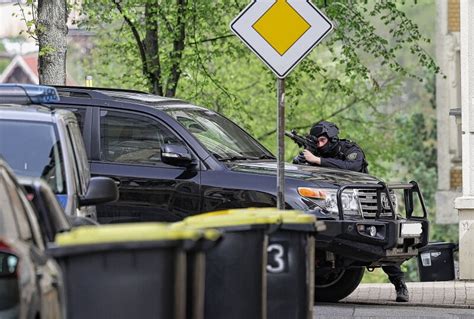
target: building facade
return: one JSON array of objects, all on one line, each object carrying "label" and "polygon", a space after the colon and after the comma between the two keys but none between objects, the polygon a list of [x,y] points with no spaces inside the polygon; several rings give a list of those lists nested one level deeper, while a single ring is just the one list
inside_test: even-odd
[{"label": "building facade", "polygon": [[462,195],[462,165],[461,120],[461,66],[460,31],[460,0],[436,0],[437,10],[436,51],[436,59],[442,73],[437,75],[436,86],[437,124],[438,144],[437,150],[438,154],[438,184],[436,196],[436,222],[442,224],[453,224],[458,222],[458,213],[454,206],[454,199]]}]

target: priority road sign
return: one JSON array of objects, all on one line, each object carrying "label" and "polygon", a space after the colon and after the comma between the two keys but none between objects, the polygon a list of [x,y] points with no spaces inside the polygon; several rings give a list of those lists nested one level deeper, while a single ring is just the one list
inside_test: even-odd
[{"label": "priority road sign", "polygon": [[329,33],[333,29],[333,25],[327,17],[322,13],[308,0],[253,0],[231,23],[231,29],[252,51],[258,55],[279,78],[285,78],[294,67]]},{"label": "priority road sign", "polygon": [[284,157],[284,137],[285,119],[284,115],[285,103],[285,77],[333,28],[332,23],[308,0],[254,0],[232,21],[230,26],[232,30],[252,51],[258,55],[277,76],[277,104],[278,108],[277,119],[277,141],[278,146],[277,163],[277,207],[284,211],[286,204],[285,200]]}]

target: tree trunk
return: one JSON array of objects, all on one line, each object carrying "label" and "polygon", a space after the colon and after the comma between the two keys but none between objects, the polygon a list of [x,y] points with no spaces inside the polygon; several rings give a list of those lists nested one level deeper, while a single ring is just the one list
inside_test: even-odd
[{"label": "tree trunk", "polygon": [[151,92],[158,95],[163,95],[163,91],[161,73],[161,68],[159,54],[158,15],[157,11],[158,3],[146,3],[145,8],[146,35],[143,44],[146,54],[148,76],[150,83]]},{"label": "tree trunk", "polygon": [[187,0],[176,0],[177,7],[176,28],[173,43],[173,50],[170,54],[170,59],[172,62],[171,70],[171,74],[167,82],[166,97],[173,97],[176,95],[176,91],[181,74],[182,71],[181,68],[182,57],[185,45],[186,31],[186,27],[185,16],[186,10]]},{"label": "tree trunk", "polygon": [[66,58],[67,44],[66,37],[68,32],[67,23],[67,0],[38,0],[38,20],[36,25],[38,37],[39,49],[39,83],[50,85],[66,85]]}]

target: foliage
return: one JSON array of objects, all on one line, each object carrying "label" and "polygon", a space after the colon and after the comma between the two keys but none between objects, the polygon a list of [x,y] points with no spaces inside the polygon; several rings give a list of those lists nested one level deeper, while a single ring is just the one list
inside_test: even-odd
[{"label": "foliage", "polygon": [[[100,30],[109,35],[116,34],[110,38],[117,41],[107,43],[106,48],[109,53],[116,52],[117,63],[123,61],[136,72],[141,72],[147,82],[148,89],[155,92],[170,95],[174,95],[173,86],[178,86],[182,73],[198,75],[200,81],[211,82],[231,99],[233,93],[229,92],[218,78],[212,76],[218,66],[215,62],[224,55],[228,58],[236,59],[242,62],[253,60],[250,53],[229,32],[228,23],[248,2],[243,0],[234,2],[218,1],[179,0],[172,3],[163,1],[139,0],[115,1],[111,0],[91,1],[84,1],[84,16],[83,25]],[[380,80],[361,57],[361,52],[367,52],[378,65],[401,74],[412,74],[396,61],[396,53],[402,49],[411,51],[421,65],[433,71],[438,70],[431,58],[421,49],[420,42],[428,41],[421,36],[417,28],[393,3],[384,1],[371,6],[363,3],[351,6],[351,1],[324,1],[321,5],[329,16],[338,24],[335,32],[324,45],[324,51],[332,53],[323,61],[314,59],[301,69],[305,72],[322,76],[324,89],[334,88],[345,93],[350,93],[351,89],[344,85],[344,77],[332,78],[326,66],[328,60],[343,66],[344,76],[354,80],[364,80],[373,88],[378,88]],[[388,26],[388,34],[394,39],[392,46],[384,37],[378,35],[375,27],[366,17],[378,17]],[[142,86],[141,80],[137,83],[126,81],[127,85]],[[265,71],[260,64],[260,72]]]},{"label": "foliage", "polygon": [[[170,2],[143,0],[114,1],[110,0],[88,1],[84,2],[82,25],[95,30],[98,35],[97,48],[86,64],[97,85],[135,88],[183,98],[224,113],[253,133],[271,150],[275,150],[276,94],[274,78],[262,63],[237,39],[230,34],[228,24],[249,1],[200,1],[194,0]],[[420,80],[417,70],[424,69],[428,72],[437,72],[437,67],[421,45],[430,41],[423,37],[415,24],[392,2],[386,1],[354,4],[350,1],[320,1],[315,3],[336,23],[335,31],[313,51],[287,79],[287,127],[296,128],[304,132],[317,120],[328,119],[337,122],[341,129],[343,137],[354,139],[364,148],[369,159],[371,174],[386,176],[391,167],[392,151],[401,143],[393,139],[392,131],[396,126],[387,116],[384,104],[397,90],[401,78],[407,76]],[[419,65],[418,69],[409,69],[399,61],[400,52],[410,52],[411,60]],[[299,150],[287,140],[287,160]],[[184,25],[185,38],[177,53],[176,41],[182,39],[180,31]],[[158,48],[155,55],[150,55],[150,38]],[[264,123],[260,114],[266,114]],[[150,26],[158,24],[156,31]]]},{"label": "foliage", "polygon": [[[0,58],[0,75],[8,65],[10,63],[10,59]],[[5,51],[5,47],[3,43],[1,41],[0,44],[0,53],[6,52]]]},{"label": "foliage", "polygon": [[20,9],[20,14],[14,14],[15,16],[25,23],[26,29],[19,32],[21,36],[24,32],[28,37],[30,37],[36,41],[38,41],[38,37],[37,30],[38,26],[37,24],[38,20],[37,15],[37,11],[38,7],[37,0],[27,0],[22,2],[18,1],[15,5]]},{"label": "foliage", "polygon": [[0,59],[0,74],[2,73],[9,64],[11,61],[8,59]]}]

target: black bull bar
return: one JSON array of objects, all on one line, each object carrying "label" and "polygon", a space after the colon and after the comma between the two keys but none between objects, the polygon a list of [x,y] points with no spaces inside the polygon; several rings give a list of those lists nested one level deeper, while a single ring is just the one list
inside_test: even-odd
[{"label": "black bull bar", "polygon": [[416,193],[420,203],[423,214],[423,216],[417,216],[417,219],[427,220],[427,212],[423,197],[418,184],[414,181],[410,181],[409,183],[387,184],[380,182],[377,184],[370,185],[356,184],[350,184],[339,187],[336,195],[338,211],[340,220],[344,220],[344,212],[341,198],[344,191],[348,189],[376,190],[377,206],[376,219],[379,218],[381,213],[385,210],[382,204],[382,193],[384,193],[387,199],[392,220],[396,218],[396,214],[390,195],[390,190],[403,190],[406,218],[411,220],[414,209],[414,193]]}]

